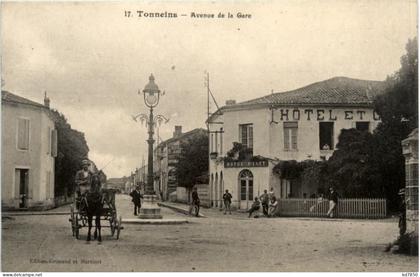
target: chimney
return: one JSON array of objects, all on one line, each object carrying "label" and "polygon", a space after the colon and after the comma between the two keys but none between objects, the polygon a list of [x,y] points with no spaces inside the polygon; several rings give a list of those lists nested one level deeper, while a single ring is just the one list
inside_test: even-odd
[{"label": "chimney", "polygon": [[47,96],[47,92],[45,90],[44,95],[44,106],[47,106],[45,107],[50,108],[50,100]]},{"label": "chimney", "polygon": [[226,102],[226,106],[228,106],[236,104],[236,100],[226,100],[225,104]]},{"label": "chimney", "polygon": [[174,139],[175,138],[179,137],[182,133],[182,126],[175,126],[175,130],[173,134]]}]

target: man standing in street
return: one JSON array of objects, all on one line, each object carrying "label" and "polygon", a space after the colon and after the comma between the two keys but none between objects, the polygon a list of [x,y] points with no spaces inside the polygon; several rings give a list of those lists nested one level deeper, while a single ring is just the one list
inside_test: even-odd
[{"label": "man standing in street", "polygon": [[227,212],[227,210],[229,210],[229,214],[231,214],[231,203],[232,195],[228,192],[230,191],[226,190],[223,196],[224,203],[225,209],[224,214],[228,213]]},{"label": "man standing in street", "polygon": [[260,196],[261,204],[263,208],[263,214],[268,217],[268,210],[269,200],[269,196],[266,189],[265,191],[264,189],[264,193]]},{"label": "man standing in street", "polygon": [[132,201],[134,204],[134,215],[138,215],[139,212],[140,214],[141,202],[141,198],[143,198],[143,197],[140,192],[140,186],[136,186],[136,189],[131,192],[130,195],[132,197]]},{"label": "man standing in street", "polygon": [[190,215],[192,211],[193,206],[194,207],[196,208],[194,212],[195,214],[193,215],[197,216],[199,215],[200,203],[200,201],[197,190],[197,187],[194,187],[191,195],[192,199],[190,210]]},{"label": "man standing in street", "polygon": [[328,196],[329,202],[329,209],[327,213],[327,216],[331,217],[331,218],[335,216],[336,206],[338,202],[338,193],[333,189],[335,188],[331,187],[329,188],[330,192]]}]

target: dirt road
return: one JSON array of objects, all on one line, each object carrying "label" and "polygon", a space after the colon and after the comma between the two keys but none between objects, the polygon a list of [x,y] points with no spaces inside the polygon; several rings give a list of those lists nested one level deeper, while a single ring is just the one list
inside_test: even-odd
[{"label": "dirt road", "polygon": [[[287,218],[256,218],[249,219],[243,214],[224,215],[218,211],[202,209],[207,218],[189,218],[191,223],[180,225],[125,225],[119,240],[111,237],[108,229],[103,230],[104,235],[102,244],[95,241],[88,243],[84,241],[86,229],[82,229],[82,240],[77,240],[72,237],[68,216],[58,215],[46,215],[16,216],[11,219],[3,219],[2,230],[2,271],[178,271],[414,271],[418,271],[418,258],[392,254],[383,252],[385,245],[394,239],[399,230],[394,220],[342,220]],[[118,210],[125,218],[133,217],[131,204],[127,196],[119,195],[117,199]],[[161,209],[165,218],[179,218],[184,216],[167,209]]]}]

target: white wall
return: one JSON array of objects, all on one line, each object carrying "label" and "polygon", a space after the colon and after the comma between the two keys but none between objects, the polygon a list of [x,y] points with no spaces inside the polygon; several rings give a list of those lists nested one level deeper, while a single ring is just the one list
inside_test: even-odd
[{"label": "white wall", "polygon": [[[15,170],[21,168],[29,169],[29,179],[28,190],[29,198],[27,201],[29,207],[36,206],[48,206],[53,205],[54,191],[54,159],[48,149],[48,127],[54,130],[54,122],[40,108],[17,104],[11,105],[7,103],[2,103],[2,166],[1,171],[2,177],[2,206],[6,208],[19,208],[19,188],[15,183]],[[17,150],[17,121],[19,117],[29,118],[30,122],[30,129],[29,150]],[[45,188],[47,184],[46,171],[51,171],[50,189]]]}]

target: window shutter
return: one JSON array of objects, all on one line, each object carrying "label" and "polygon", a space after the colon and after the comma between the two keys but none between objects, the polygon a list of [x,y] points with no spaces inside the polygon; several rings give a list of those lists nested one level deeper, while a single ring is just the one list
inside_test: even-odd
[{"label": "window shutter", "polygon": [[285,128],[283,129],[284,135],[284,148],[285,150],[289,150],[290,149],[289,134],[289,130],[291,129],[287,128]]},{"label": "window shutter", "polygon": [[57,151],[58,153],[57,144],[58,139],[57,136],[58,136],[57,131],[55,128],[53,131],[52,129],[51,138],[51,153],[53,157],[57,157]]},{"label": "window shutter", "polygon": [[295,128],[291,128],[291,137],[292,149],[297,150],[297,130],[299,129]]},{"label": "window shutter", "polygon": [[251,125],[249,125],[248,130],[248,146],[249,148],[253,148],[253,126]]},{"label": "window shutter", "polygon": [[29,171],[26,171],[25,182],[25,186],[27,189],[27,198],[32,199],[33,197],[33,190],[32,185],[29,184]]},{"label": "window shutter", "polygon": [[15,180],[14,187],[15,185],[14,190],[14,199],[19,199],[20,193],[20,171],[19,169],[15,169]]},{"label": "window shutter", "polygon": [[247,136],[247,129],[246,127],[248,126],[244,125],[239,126],[242,128],[240,128],[241,130],[241,143],[244,145],[248,145]]},{"label": "window shutter", "polygon": [[24,150],[28,150],[29,148],[29,121],[28,119],[20,118],[18,120],[18,131],[17,129],[18,134],[17,143],[18,149]]}]

